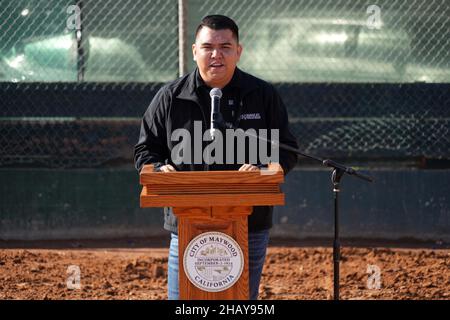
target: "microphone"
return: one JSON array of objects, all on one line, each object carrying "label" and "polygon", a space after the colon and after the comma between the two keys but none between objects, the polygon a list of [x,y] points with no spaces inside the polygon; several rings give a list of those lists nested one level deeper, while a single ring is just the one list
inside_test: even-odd
[{"label": "microphone", "polygon": [[218,88],[214,88],[210,91],[211,103],[211,111],[210,130],[211,138],[214,139],[214,134],[217,129],[219,129],[222,124],[222,120],[220,110],[220,99],[222,96],[222,91]]}]

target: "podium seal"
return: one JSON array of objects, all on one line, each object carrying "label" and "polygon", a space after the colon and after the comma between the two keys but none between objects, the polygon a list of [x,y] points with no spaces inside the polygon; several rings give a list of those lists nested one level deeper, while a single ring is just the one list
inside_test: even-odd
[{"label": "podium seal", "polygon": [[236,283],[242,274],[244,263],[244,259],[242,251],[239,245],[233,238],[226,234],[221,232],[205,232],[192,239],[185,250],[183,260],[185,273],[190,281],[197,287],[202,290],[209,292],[218,292],[226,290]]}]

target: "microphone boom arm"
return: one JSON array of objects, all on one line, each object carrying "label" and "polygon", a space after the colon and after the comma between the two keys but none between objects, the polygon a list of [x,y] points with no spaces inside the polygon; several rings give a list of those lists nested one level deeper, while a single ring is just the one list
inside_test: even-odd
[{"label": "microphone boom arm", "polygon": [[[368,182],[374,182],[372,177],[362,173],[351,167],[348,167],[333,160],[329,159],[323,159],[315,156],[309,155],[299,150],[288,145],[277,142],[264,138],[252,134],[245,131],[244,130],[244,134],[248,136],[254,137],[263,141],[268,142],[273,145],[277,146],[282,149],[288,151],[295,153],[298,155],[320,162],[323,166],[330,167],[338,170],[349,175],[352,175]],[[222,122],[223,127],[227,127],[223,124]]]}]

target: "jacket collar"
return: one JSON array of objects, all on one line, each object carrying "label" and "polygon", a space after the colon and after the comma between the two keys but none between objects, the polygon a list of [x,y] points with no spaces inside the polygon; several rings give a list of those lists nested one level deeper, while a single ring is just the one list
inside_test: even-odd
[{"label": "jacket collar", "polygon": [[[198,69],[197,67],[195,70],[187,75],[179,93],[176,97],[180,99],[189,100],[199,103],[200,100],[197,94],[196,89],[198,86],[205,85],[201,80]],[[238,68],[236,68],[232,79],[228,85],[234,86],[240,88],[241,88],[242,96],[243,97],[252,90],[256,88],[256,84],[246,73],[242,71]]]}]

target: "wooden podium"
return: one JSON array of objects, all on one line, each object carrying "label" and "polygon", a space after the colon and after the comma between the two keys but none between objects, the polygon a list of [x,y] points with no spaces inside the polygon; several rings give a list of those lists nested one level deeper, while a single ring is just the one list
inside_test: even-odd
[{"label": "wooden podium", "polygon": [[[140,207],[172,207],[178,221],[179,255],[179,280],[180,300],[213,300],[234,299],[245,300],[249,298],[248,253],[248,216],[252,211],[252,206],[259,206],[284,205],[284,195],[280,189],[280,185],[284,180],[284,174],[280,164],[270,164],[267,169],[259,171],[189,171],[164,173],[160,172],[153,172],[153,165],[145,165],[140,174],[140,183],[143,187],[140,197]],[[191,280],[185,272],[184,259],[185,250],[193,239],[206,232],[219,232],[231,237],[236,241],[242,251],[243,265],[240,275],[231,287],[223,290],[212,292],[208,289],[202,289]]]}]

